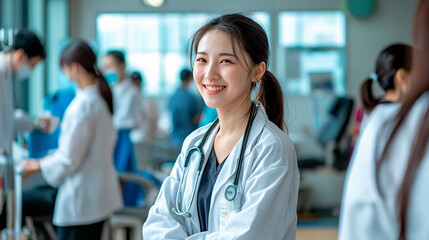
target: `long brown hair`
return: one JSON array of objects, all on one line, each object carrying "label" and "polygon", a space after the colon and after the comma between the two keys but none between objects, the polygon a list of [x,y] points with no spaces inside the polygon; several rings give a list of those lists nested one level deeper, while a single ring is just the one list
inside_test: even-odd
[{"label": "long brown hair", "polygon": [[381,51],[377,59],[376,63],[375,76],[369,77],[362,83],[360,90],[360,99],[361,97],[363,111],[368,114],[379,104],[380,100],[373,95],[372,88],[372,83],[376,80],[382,89],[386,91],[396,88],[394,78],[398,70],[402,68],[408,72],[411,70],[412,56],[412,47],[406,44],[398,43],[390,45]]},{"label": "long brown hair", "polygon": [[[424,93],[429,91],[429,71],[427,67],[429,60],[429,1],[425,0],[420,0],[418,4],[414,20],[414,32],[413,36],[414,40],[413,63],[411,71],[411,77],[408,84],[407,90],[402,101],[401,107],[392,122],[394,126],[381,155],[376,165],[377,185],[379,192],[382,193],[380,187],[379,179],[380,167],[386,160],[387,153],[391,149],[391,145],[400,128],[405,121],[408,114],[415,103]],[[410,198],[410,192],[416,177],[416,173],[425,155],[428,146],[429,132],[429,109],[427,109],[419,124],[418,131],[410,151],[407,165],[403,179],[397,194],[398,217],[399,233],[398,240],[406,240],[407,220],[408,206]]]},{"label": "long brown hair", "polygon": [[112,93],[108,84],[103,75],[98,68],[96,64],[96,56],[91,48],[85,41],[78,39],[71,41],[65,48],[62,53],[60,59],[60,66],[69,65],[72,63],[77,63],[83,67],[87,72],[93,74],[95,78],[100,94],[105,101],[111,114],[113,114],[113,104]]},{"label": "long brown hair", "polygon": [[[198,49],[198,45],[203,36],[208,32],[215,29],[226,32],[231,37],[232,47],[237,40],[238,45],[249,55],[253,65],[265,62],[268,67],[269,57],[269,47],[267,35],[261,26],[253,20],[248,17],[241,14],[236,13],[234,14],[226,14],[211,20],[194,34],[191,40],[191,55],[190,59],[192,64],[193,57],[196,53]],[[279,82],[272,73],[266,70],[260,82],[259,90],[256,96],[256,100],[260,101],[263,105],[266,111],[269,120],[276,124],[280,129],[284,130],[284,109],[283,94]],[[236,49],[233,48],[234,54],[236,53]],[[251,87],[255,87],[253,83]]]}]

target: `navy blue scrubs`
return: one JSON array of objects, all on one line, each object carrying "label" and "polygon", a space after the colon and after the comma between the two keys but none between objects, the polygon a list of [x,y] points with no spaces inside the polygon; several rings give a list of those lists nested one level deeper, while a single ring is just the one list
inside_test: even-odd
[{"label": "navy blue scrubs", "polygon": [[208,230],[208,220],[210,208],[211,197],[214,186],[218,176],[224,164],[226,159],[219,165],[216,159],[216,157],[213,149],[212,149],[203,173],[200,184],[197,199],[197,205],[200,223],[201,231],[203,232]]}]

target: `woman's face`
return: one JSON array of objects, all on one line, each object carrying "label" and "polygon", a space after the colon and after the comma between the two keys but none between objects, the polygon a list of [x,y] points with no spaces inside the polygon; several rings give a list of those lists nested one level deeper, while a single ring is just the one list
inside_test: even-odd
[{"label": "woman's face", "polygon": [[[207,106],[213,108],[236,107],[243,103],[248,97],[250,101],[250,91],[252,81],[258,81],[259,79],[252,79],[250,72],[247,66],[254,66],[247,53],[240,48],[236,41],[233,48],[231,40],[228,34],[220,30],[211,30],[204,35],[199,42],[194,65],[193,74],[195,83]],[[236,52],[234,55],[234,48]]]}]

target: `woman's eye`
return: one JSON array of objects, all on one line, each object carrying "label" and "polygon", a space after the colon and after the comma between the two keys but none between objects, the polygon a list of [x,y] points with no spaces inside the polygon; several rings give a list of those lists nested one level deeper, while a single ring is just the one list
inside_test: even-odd
[{"label": "woman's eye", "polygon": [[231,61],[229,60],[225,60],[227,59],[223,60],[222,59],[221,63],[231,63]]},{"label": "woman's eye", "polygon": [[198,58],[197,57],[196,62],[205,62],[207,61],[203,58]]}]

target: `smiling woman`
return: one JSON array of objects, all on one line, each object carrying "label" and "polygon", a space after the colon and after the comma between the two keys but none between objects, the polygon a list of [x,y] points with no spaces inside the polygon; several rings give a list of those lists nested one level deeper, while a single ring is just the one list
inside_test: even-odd
[{"label": "smiling woman", "polygon": [[[267,69],[269,54],[268,38],[262,27],[253,20],[240,14],[227,14],[211,20],[194,34],[191,46],[192,52],[195,57],[193,75],[197,87],[207,105],[217,110],[219,117],[215,122],[196,130],[187,137],[171,174],[164,182],[158,200],[151,209],[143,229],[144,239],[167,239],[171,238],[192,239],[294,239],[296,230],[296,209],[299,180],[295,151],[292,143],[284,131],[283,112],[283,95],[277,80]],[[258,95],[254,101],[251,97],[251,89],[260,83]]]}]

